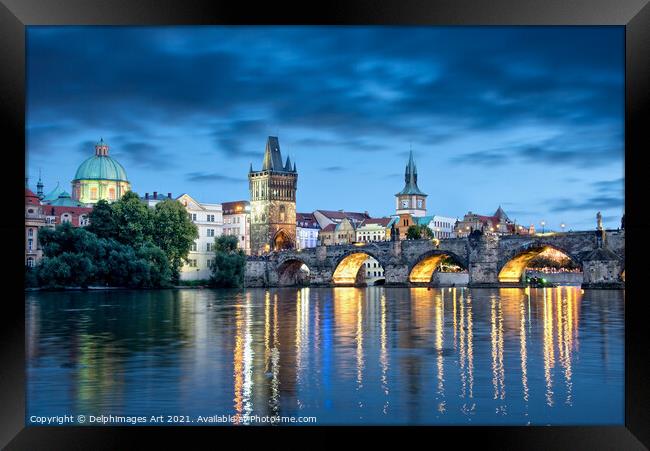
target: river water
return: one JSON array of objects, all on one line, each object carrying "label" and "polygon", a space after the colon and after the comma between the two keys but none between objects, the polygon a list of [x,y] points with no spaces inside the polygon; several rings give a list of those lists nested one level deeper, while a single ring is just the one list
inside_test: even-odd
[{"label": "river water", "polygon": [[393,288],[379,286],[364,288],[298,288],[230,290],[191,290],[79,292],[31,292],[26,294],[27,342],[27,416],[77,415],[168,416],[195,426],[199,417],[227,417],[236,423],[265,424],[267,417],[315,417],[316,424],[348,424],[519,425],[624,424],[624,291],[584,290],[574,286],[541,289]]}]

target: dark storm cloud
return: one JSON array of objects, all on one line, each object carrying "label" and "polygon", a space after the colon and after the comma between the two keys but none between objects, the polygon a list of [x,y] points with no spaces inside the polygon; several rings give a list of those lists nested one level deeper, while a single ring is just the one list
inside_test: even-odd
[{"label": "dark storm cloud", "polygon": [[[620,120],[623,104],[610,101],[612,94],[621,89],[623,80],[610,47],[623,43],[606,33],[582,33],[571,27],[550,35],[542,30],[510,28],[494,34],[487,29],[411,28],[341,28],[335,33],[318,33],[304,28],[220,30],[208,29],[185,35],[172,29],[106,27],[89,31],[79,28],[30,30],[28,41],[29,104],[39,118],[65,117],[86,125],[120,128],[124,131],[145,133],[147,119],[158,123],[188,126],[214,134],[215,151],[235,157],[248,157],[259,150],[243,145],[249,135],[269,134],[268,128],[308,128],[328,131],[332,145],[344,146],[352,152],[382,150],[377,144],[386,136],[422,144],[439,142],[462,131],[501,128],[528,121],[559,123],[569,121],[576,126]],[[559,162],[576,163],[572,151],[541,155]],[[370,143],[357,137],[373,137]]]},{"label": "dark storm cloud", "polygon": [[242,183],[246,181],[245,179],[241,178],[232,177],[222,174],[218,173],[196,172],[192,172],[185,175],[185,179],[190,182],[219,182],[238,183]]},{"label": "dark storm cloud", "polygon": [[452,163],[472,164],[480,166],[485,165],[502,165],[512,163],[530,163],[571,166],[581,168],[602,166],[622,161],[624,153],[622,146],[618,148],[598,146],[578,147],[571,149],[562,148],[567,145],[560,138],[540,145],[532,145],[514,146],[505,148],[480,150],[462,154],[451,158]]},{"label": "dark storm cloud", "polygon": [[622,197],[610,196],[594,196],[581,200],[571,199],[567,198],[551,200],[550,205],[550,211],[555,212],[563,212],[579,210],[590,210],[594,211],[603,210],[623,207],[624,203],[624,199]]}]

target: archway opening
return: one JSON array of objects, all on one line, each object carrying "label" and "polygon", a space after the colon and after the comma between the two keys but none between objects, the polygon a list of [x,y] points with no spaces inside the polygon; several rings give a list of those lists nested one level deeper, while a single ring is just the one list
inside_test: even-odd
[{"label": "archway opening", "polygon": [[621,279],[624,283],[625,281],[625,270],[623,270],[621,274]]},{"label": "archway opening", "polygon": [[519,283],[524,281],[524,277],[528,273],[530,275],[549,274],[564,273],[565,277],[555,276],[558,280],[563,278],[568,280],[572,274],[582,274],[581,265],[571,258],[567,253],[549,246],[541,246],[534,248],[528,249],[517,255],[506,263],[499,273],[498,278],[500,283]]},{"label": "archway opening", "polygon": [[297,259],[293,259],[283,262],[278,268],[278,284],[281,286],[305,286],[309,285],[310,279],[310,269],[305,263]]},{"label": "archway opening", "polygon": [[338,264],[333,275],[332,280],[335,285],[373,285],[382,280],[382,278],[385,282],[384,270],[379,261],[367,253],[361,252],[355,252],[344,257]]},{"label": "archway opening", "polygon": [[284,230],[280,230],[276,235],[273,241],[273,250],[278,251],[288,249],[293,249],[293,242],[289,236]]},{"label": "archway opening", "polygon": [[426,256],[413,266],[409,275],[409,281],[412,283],[430,283],[435,272],[456,273],[466,272],[466,268],[457,258],[450,254],[442,253],[442,252]]}]

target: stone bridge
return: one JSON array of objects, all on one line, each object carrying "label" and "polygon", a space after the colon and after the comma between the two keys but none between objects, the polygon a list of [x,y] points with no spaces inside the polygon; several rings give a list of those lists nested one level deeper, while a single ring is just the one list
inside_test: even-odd
[{"label": "stone bridge", "polygon": [[[507,236],[483,235],[476,237],[443,239],[437,242],[429,240],[413,240],[358,243],[347,245],[322,246],[296,251],[275,252],[263,257],[249,257],[246,266],[246,286],[286,286],[308,283],[313,286],[324,285],[359,285],[363,283],[362,264],[370,255],[383,267],[386,285],[401,286],[430,284],[434,272],[443,258],[450,257],[469,272],[469,286],[479,287],[510,286],[521,286],[524,272],[529,262],[547,248],[553,248],[565,254],[583,268],[583,288],[622,288],[624,279],[624,230],[612,230]],[[303,264],[309,269],[308,280],[304,280]]]}]

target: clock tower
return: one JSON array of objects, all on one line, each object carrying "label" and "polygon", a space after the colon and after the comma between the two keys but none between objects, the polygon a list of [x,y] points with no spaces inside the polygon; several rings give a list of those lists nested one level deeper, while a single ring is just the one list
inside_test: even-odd
[{"label": "clock tower", "polygon": [[412,151],[410,151],[408,163],[405,170],[405,186],[400,192],[395,195],[396,199],[396,214],[409,214],[415,217],[421,217],[426,215],[426,199],[427,195],[420,190],[417,185],[417,169],[413,159]]}]

